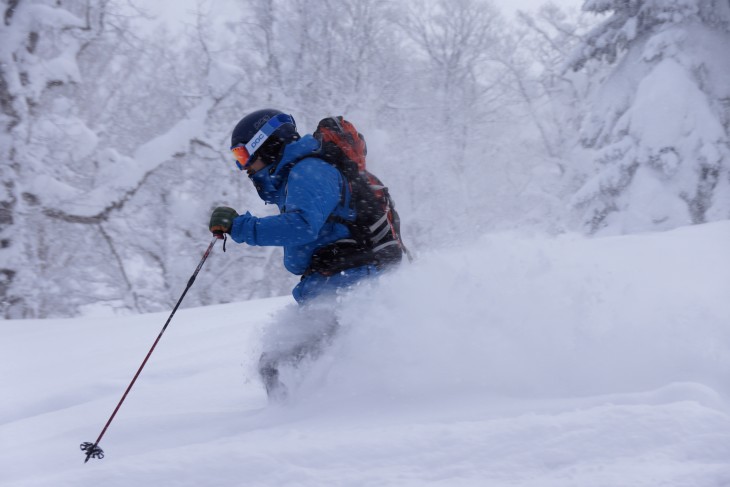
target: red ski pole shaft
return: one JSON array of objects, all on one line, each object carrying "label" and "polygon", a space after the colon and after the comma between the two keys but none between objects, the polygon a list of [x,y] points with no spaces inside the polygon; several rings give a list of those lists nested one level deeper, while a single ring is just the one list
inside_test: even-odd
[{"label": "red ski pole shaft", "polygon": [[96,458],[103,458],[103,451],[98,446],[101,440],[139,376],[168,326],[188,291],[193,284],[204,263],[209,255],[216,242],[221,236],[216,235],[209,245],[193,274],[189,280],[185,289],[175,305],[171,313],[137,371],[105,425],[97,439],[93,444],[86,442],[81,445],[82,451],[87,451],[85,464],[92,456]]}]

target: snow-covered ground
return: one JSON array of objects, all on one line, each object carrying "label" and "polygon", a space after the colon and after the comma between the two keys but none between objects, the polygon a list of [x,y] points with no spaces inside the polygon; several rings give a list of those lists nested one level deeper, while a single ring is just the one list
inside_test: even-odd
[{"label": "snow-covered ground", "polygon": [[[730,251],[730,221],[660,233],[593,239],[571,236],[552,238],[511,234],[487,235],[471,246],[421,255],[419,261],[341,298],[339,318],[343,329],[323,357],[308,367],[285,405],[268,406],[255,370],[262,334],[275,314],[292,306],[289,297],[179,311],[100,445],[107,457],[84,464],[80,442],[94,441],[166,319],[168,313],[131,317],[6,322],[0,323],[0,485],[9,486],[577,486],[730,486]],[[215,278],[203,269],[197,280]]]}]

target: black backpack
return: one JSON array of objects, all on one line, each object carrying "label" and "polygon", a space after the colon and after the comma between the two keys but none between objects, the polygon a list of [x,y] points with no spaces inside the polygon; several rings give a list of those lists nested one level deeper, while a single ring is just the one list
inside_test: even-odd
[{"label": "black backpack", "polygon": [[[320,121],[313,135],[321,142],[321,148],[317,156],[337,168],[345,178],[351,193],[351,206],[355,211],[356,218],[353,222],[337,216],[331,216],[329,220],[347,225],[353,238],[338,241],[319,249],[314,253],[310,267],[305,274],[316,272],[326,275],[332,275],[347,269],[374,263],[380,270],[401,262],[404,253],[408,256],[408,251],[402,241],[400,233],[400,219],[387,187],[375,176],[366,169],[365,162],[367,151],[364,137],[357,131],[353,125],[341,116],[326,118]],[[345,195],[343,191],[342,199],[343,204]]]}]

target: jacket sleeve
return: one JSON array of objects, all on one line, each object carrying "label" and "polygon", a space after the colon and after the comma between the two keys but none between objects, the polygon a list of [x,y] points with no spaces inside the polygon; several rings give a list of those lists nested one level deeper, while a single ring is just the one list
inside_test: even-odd
[{"label": "jacket sleeve", "polygon": [[234,220],[231,235],[234,241],[251,245],[266,246],[284,246],[301,245],[315,241],[328,218],[339,202],[343,180],[338,170],[323,161],[316,159],[304,159],[292,168],[288,177],[284,209],[280,215],[259,218],[247,213]]}]

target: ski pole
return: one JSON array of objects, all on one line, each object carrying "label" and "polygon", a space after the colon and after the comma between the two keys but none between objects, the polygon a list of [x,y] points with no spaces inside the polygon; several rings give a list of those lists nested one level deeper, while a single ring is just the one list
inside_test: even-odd
[{"label": "ski pole", "polygon": [[85,453],[86,457],[84,463],[87,463],[90,458],[96,458],[100,459],[104,458],[104,451],[98,446],[101,440],[140,374],[168,326],[186,294],[194,282],[205,261],[209,255],[213,247],[218,239],[224,238],[225,236],[216,234],[204,254],[193,274],[189,280],[185,289],[178,300],[166,322],[130,383],[97,439],[94,443],[89,442],[85,442],[80,445],[81,450]]}]

